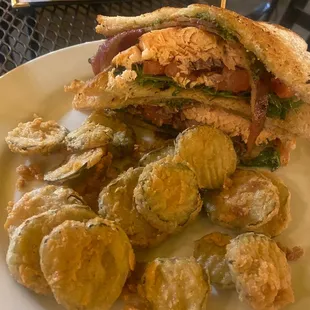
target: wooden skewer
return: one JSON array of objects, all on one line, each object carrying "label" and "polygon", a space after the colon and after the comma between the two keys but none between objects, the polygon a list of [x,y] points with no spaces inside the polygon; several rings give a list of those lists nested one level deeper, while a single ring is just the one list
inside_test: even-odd
[{"label": "wooden skewer", "polygon": [[221,8],[226,8],[226,0],[221,0]]}]

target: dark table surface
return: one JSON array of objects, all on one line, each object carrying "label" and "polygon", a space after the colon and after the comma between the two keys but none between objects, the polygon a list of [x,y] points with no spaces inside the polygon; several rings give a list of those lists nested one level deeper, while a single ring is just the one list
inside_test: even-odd
[{"label": "dark table surface", "polygon": [[[58,5],[15,9],[11,7],[10,0],[0,0],[0,75],[4,74],[19,65],[54,50],[77,44],[102,38],[102,36],[95,33],[96,19],[97,14],[110,15],[123,15],[128,16],[137,15],[157,9],[164,6],[170,6],[183,7],[193,3],[206,3],[219,5],[220,0],[207,1],[171,0],[103,0],[99,3],[83,4]],[[244,1],[234,0],[228,2],[228,8],[233,9],[244,15],[249,15],[263,3],[269,1],[255,0]],[[275,4],[282,0],[274,0]]]}]

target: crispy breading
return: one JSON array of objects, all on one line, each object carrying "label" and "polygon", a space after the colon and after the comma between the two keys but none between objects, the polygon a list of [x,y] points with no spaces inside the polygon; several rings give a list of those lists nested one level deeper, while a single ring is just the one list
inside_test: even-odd
[{"label": "crispy breading", "polygon": [[24,194],[13,206],[8,209],[9,213],[5,223],[4,228],[8,231],[9,235],[12,235],[13,231],[26,219],[49,210],[59,209],[62,205],[73,204],[85,204],[82,197],[78,193],[71,189],[66,187],[57,186],[49,185],[44,187],[36,189]]},{"label": "crispy breading", "polygon": [[180,162],[176,162],[171,158],[167,157],[153,163],[147,165],[140,176],[136,187],[134,190],[134,196],[137,210],[147,222],[162,232],[173,233],[181,230],[194,220],[198,215],[202,207],[202,203],[198,188],[197,180],[194,173],[186,164]]},{"label": "crispy breading", "polygon": [[218,288],[224,289],[228,289],[234,287],[234,283],[233,283],[229,268],[225,258],[226,252],[226,247],[229,243],[232,238],[228,235],[217,232],[213,232],[204,236],[200,239],[195,241],[194,246],[194,251],[193,255],[197,261],[202,267],[207,274],[209,275],[211,284],[216,286]]},{"label": "crispy breading", "polygon": [[176,156],[179,156],[183,161],[187,162],[195,173],[198,181],[199,188],[203,188],[212,189],[219,188],[223,185],[225,178],[232,174],[236,170],[237,158],[231,139],[218,130],[208,126],[196,126],[188,129],[179,134],[176,140],[175,152]]},{"label": "crispy breading", "polygon": [[133,197],[133,193],[138,181],[139,177],[143,170],[143,168],[135,168],[137,169],[130,168],[119,176],[104,188],[102,190],[99,196],[99,214],[103,217],[116,223],[126,232],[133,246],[140,247],[148,247],[156,245],[167,238],[167,234],[160,232],[149,224],[139,213],[136,209]]},{"label": "crispy breading", "polygon": [[206,302],[211,289],[208,278],[204,274],[200,265],[196,262],[194,258],[158,258],[148,264],[144,273],[141,286],[139,290],[140,295],[144,296],[151,305],[151,309],[156,310],[177,310],[181,309],[202,310],[206,309]]},{"label": "crispy breading", "polygon": [[291,272],[284,252],[277,246],[276,242],[264,235],[252,233],[247,233],[234,238],[227,247],[227,252],[226,257],[240,300],[245,302],[256,310],[261,310],[265,309],[272,310],[276,310],[281,308],[288,304],[294,302],[294,295],[291,283]]},{"label": "crispy breading", "polygon": [[88,122],[83,124],[78,128],[67,135],[65,139],[66,146],[69,151],[79,151],[101,147],[105,146],[111,142],[113,138],[113,131],[109,128],[93,122]]},{"label": "crispy breading", "polygon": [[62,224],[56,227],[49,235],[45,236],[41,243],[40,252],[41,259],[40,263],[42,271],[58,303],[62,305],[67,309],[75,309],[92,310],[109,309],[120,295],[123,287],[130,271],[134,269],[134,254],[127,236],[123,230],[111,222],[98,217],[85,223],[74,221],[66,221]]},{"label": "crispy breading", "polygon": [[75,154],[70,155],[63,164],[59,167],[46,173],[44,176],[44,180],[49,182],[62,183],[70,179],[78,177],[81,172],[85,169],[89,169],[98,163],[101,159],[107,152],[106,146],[105,147],[97,148],[89,150]]},{"label": "crispy breading", "polygon": [[205,195],[205,207],[211,221],[221,226],[240,231],[253,231],[260,230],[263,225],[270,222],[278,213],[280,208],[280,198],[278,189],[271,180],[260,173],[259,170],[249,170],[237,169],[235,173],[231,177],[232,183],[230,187],[219,191],[207,192]]},{"label": "crispy breading", "polygon": [[18,178],[16,182],[16,186],[18,190],[22,190],[26,185],[28,181],[29,182],[36,180],[43,180],[43,175],[41,171],[40,166],[36,164],[31,164],[29,165],[20,165],[16,168],[16,172],[18,176]]},{"label": "crispy breading", "polygon": [[60,148],[63,144],[64,139],[68,132],[68,131],[65,127],[61,126],[56,122],[51,120],[44,122],[42,118],[35,118],[33,121],[24,123],[19,123],[17,127],[8,133],[7,137],[5,139],[8,145],[9,149],[13,152],[22,154],[26,155],[33,154],[47,154],[55,150]]},{"label": "crispy breading", "polygon": [[51,232],[53,228],[57,226],[66,220],[85,221],[96,217],[96,215],[88,206],[77,205],[71,204],[73,205],[65,205],[56,210],[50,210],[27,219],[17,228],[11,238],[6,258],[7,265],[12,276],[21,284],[39,294],[49,294],[50,290],[49,286],[44,277],[40,267],[40,261],[39,250],[42,239]]},{"label": "crispy breading", "polygon": [[291,220],[291,210],[290,206],[291,194],[289,190],[282,180],[273,173],[267,171],[261,170],[260,172],[265,176],[270,179],[273,184],[277,187],[279,191],[279,195],[280,207],[278,213],[268,222],[255,230],[255,232],[262,233],[267,235],[271,237],[274,237],[282,233],[288,226]]}]

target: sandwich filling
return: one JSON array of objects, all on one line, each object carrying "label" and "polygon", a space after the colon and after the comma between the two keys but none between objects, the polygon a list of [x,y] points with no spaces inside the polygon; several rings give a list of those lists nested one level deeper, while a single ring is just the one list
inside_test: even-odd
[{"label": "sandwich filling", "polygon": [[[250,153],[264,127],[266,116],[285,119],[287,111],[298,106],[302,103],[295,95],[292,90],[266,70],[263,64],[250,52],[245,50],[243,46],[234,39],[227,40],[215,33],[200,27],[188,26],[184,27],[171,27],[150,31],[143,29],[134,30],[118,34],[105,42],[91,62],[95,73],[109,69],[109,85],[112,89],[113,84],[125,85],[133,81],[137,82],[141,85],[151,85],[161,90],[171,87],[175,87],[174,96],[181,89],[199,89],[211,95],[238,98],[246,98],[250,105],[252,114],[247,137],[243,140],[247,142],[248,153]],[[150,120],[158,124],[167,120],[171,115],[165,115],[166,107],[162,106],[153,107],[148,105],[143,105],[138,108],[140,113],[147,115]],[[158,119],[160,114],[164,119]],[[156,119],[151,119],[153,114]]]}]

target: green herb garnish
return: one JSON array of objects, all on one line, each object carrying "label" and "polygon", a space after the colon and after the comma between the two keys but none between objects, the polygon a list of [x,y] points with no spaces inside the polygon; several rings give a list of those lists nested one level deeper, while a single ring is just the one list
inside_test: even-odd
[{"label": "green herb garnish", "polygon": [[234,31],[228,29],[219,23],[213,18],[211,18],[210,14],[205,12],[201,13],[199,13],[195,15],[196,18],[204,20],[210,23],[211,32],[213,27],[215,31],[215,32],[225,40],[236,41],[237,41],[236,35],[232,32]]},{"label": "green herb garnish", "polygon": [[237,95],[232,92],[228,91],[217,91],[216,89],[206,86],[198,86],[193,89],[200,89],[205,93],[211,96],[217,97],[221,97],[237,99],[244,98],[250,98],[250,92],[242,92]]},{"label": "green herb garnish", "polygon": [[169,99],[160,101],[159,103],[161,103],[169,107],[174,108],[180,109],[181,108],[185,105],[188,104],[195,102],[195,100],[184,98],[177,98],[173,99]]},{"label": "green herb garnish", "polygon": [[[143,69],[142,65],[134,65],[132,70],[135,70],[137,74],[136,82],[141,86],[149,86],[160,89],[165,90],[171,87],[175,88],[171,96],[177,96],[181,91],[185,89],[189,89],[190,88],[183,88],[178,84],[171,78],[167,76],[161,75],[153,76],[155,75],[147,75],[143,74]],[[250,92],[243,92],[237,95],[231,92],[227,91],[217,91],[216,89],[206,86],[202,85],[198,85],[190,89],[199,90],[202,90],[205,94],[216,97],[224,97],[229,98],[240,99],[240,97],[245,98],[250,98]]]},{"label": "green herb garnish", "polygon": [[126,69],[124,66],[120,66],[116,67],[113,73],[114,77],[115,77],[122,74]]},{"label": "green herb garnish", "polygon": [[267,112],[267,116],[270,117],[275,118],[279,118],[283,120],[286,118],[287,114],[290,110],[295,110],[300,107],[303,103],[303,101],[295,97],[287,98],[286,99],[280,98],[277,95],[273,94],[269,94],[269,98],[268,103],[269,103]]},{"label": "green herb garnish", "polygon": [[241,159],[240,164],[241,166],[254,167],[263,167],[268,168],[272,171],[273,171],[279,168],[281,164],[280,159],[280,155],[278,151],[275,148],[271,147],[266,147],[257,157],[250,159]]}]

